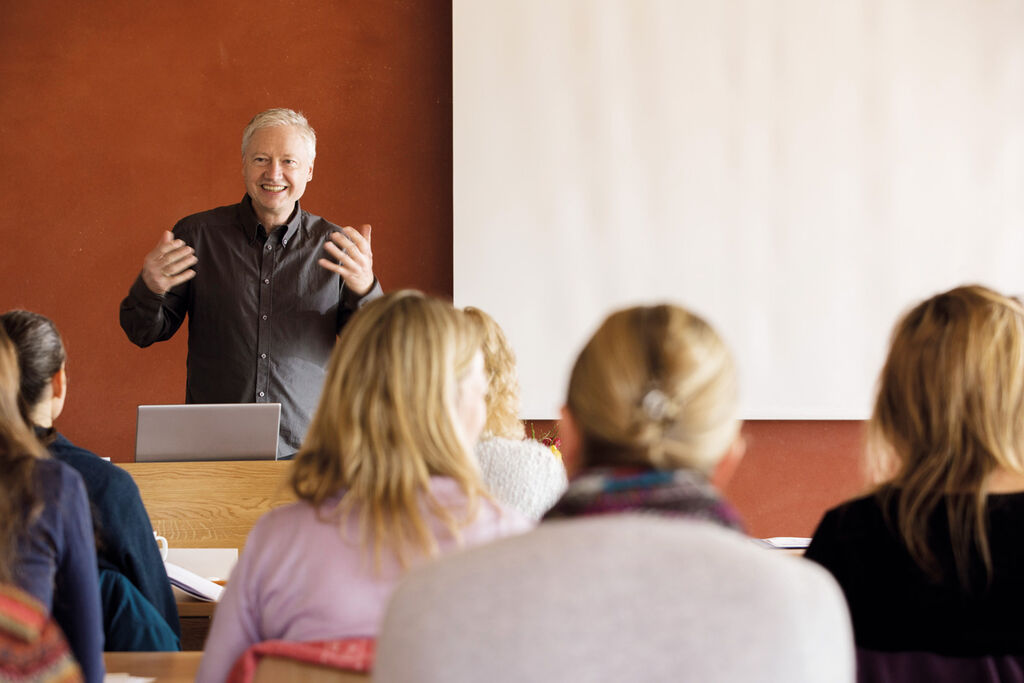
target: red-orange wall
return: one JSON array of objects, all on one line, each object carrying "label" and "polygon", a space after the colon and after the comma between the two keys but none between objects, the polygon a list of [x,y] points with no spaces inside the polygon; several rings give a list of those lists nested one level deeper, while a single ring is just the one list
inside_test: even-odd
[{"label": "red-orange wall", "polygon": [[302,206],[339,224],[372,223],[376,272],[387,288],[414,287],[449,296],[452,288],[451,55],[451,7],[448,1],[402,0],[292,0],[282,3],[110,0],[94,3],[71,0],[49,0],[37,3],[6,3],[0,23],[0,205],[4,214],[0,221],[0,309],[25,308],[53,317],[67,340],[71,394],[59,426],[71,439],[119,462],[133,457],[136,406],[141,403],[176,403],[184,400],[185,329],[171,341],[141,351],[128,342],[118,325],[118,305],[160,233],[186,214],[238,201],[245,194],[240,173],[240,132],[254,113],[276,105],[303,110],[318,133],[318,157]]},{"label": "red-orange wall", "polygon": [[[108,0],[96,3],[50,0],[38,3],[6,3],[0,27],[0,208],[0,309],[25,308],[51,316],[62,330],[68,349],[72,393],[58,427],[75,441],[119,462],[132,459],[136,405],[143,403],[176,403],[184,399],[185,330],[171,341],[141,351],[126,340],[117,323],[118,304],[160,232],[185,215],[241,199],[240,150],[240,131],[253,113],[276,105],[304,110],[320,138],[314,177],[302,205],[338,223],[373,223],[376,272],[387,288],[415,287],[446,296],[452,292],[452,156],[451,3],[425,0],[290,0],[286,3]],[[750,422],[748,455],[728,490],[755,535],[809,535],[824,508],[859,490],[860,422]]]},{"label": "red-orange wall", "polygon": [[865,492],[867,483],[862,464],[864,422],[825,420],[819,421],[747,421],[742,431],[747,443],[747,452],[735,475],[725,488],[725,496],[736,505],[751,535],[758,537],[783,536],[811,536],[824,511],[842,501]]}]

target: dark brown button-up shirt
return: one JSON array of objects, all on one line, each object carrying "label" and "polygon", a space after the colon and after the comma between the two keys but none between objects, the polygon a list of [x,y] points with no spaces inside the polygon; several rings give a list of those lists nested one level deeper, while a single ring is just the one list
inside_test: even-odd
[{"label": "dark brown button-up shirt", "polygon": [[186,403],[280,402],[282,407],[278,457],[297,452],[319,399],[327,365],[338,333],[356,308],[382,294],[379,282],[361,299],[346,289],[341,278],[317,265],[329,234],[341,228],[298,207],[287,224],[265,234],[246,195],[240,203],[185,217],[174,227],[174,236],[194,248],[198,260],[195,277],[160,296],[151,292],[139,276],[120,306],[120,324],[130,340],[141,347],[172,337],[188,315]]}]

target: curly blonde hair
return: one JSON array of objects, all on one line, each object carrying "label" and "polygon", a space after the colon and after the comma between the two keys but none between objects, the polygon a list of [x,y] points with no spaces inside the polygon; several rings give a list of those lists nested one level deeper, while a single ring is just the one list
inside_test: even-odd
[{"label": "curly blonde hair", "polygon": [[520,401],[520,388],[516,371],[516,357],[502,329],[491,316],[478,308],[467,307],[462,310],[467,318],[479,331],[483,338],[482,348],[488,381],[487,406],[487,417],[482,438],[501,437],[516,440],[525,438],[525,429],[519,417]]},{"label": "curly blonde hair", "polygon": [[[364,306],[346,326],[332,355],[321,399],[304,442],[294,462],[290,483],[297,497],[319,508],[344,489],[345,493],[336,509],[340,521],[353,513],[360,520],[360,545],[371,550],[378,568],[383,549],[392,551],[402,566],[407,566],[410,552],[435,556],[439,545],[423,515],[423,509],[441,521],[457,540],[460,526],[472,522],[482,490],[477,467],[457,425],[455,407],[459,379],[467,373],[480,344],[480,335],[451,304],[410,290],[389,294]],[[429,486],[431,475],[452,478],[466,494],[467,506],[459,517],[432,498]]]},{"label": "curly blonde hair", "polygon": [[709,474],[727,452],[739,433],[737,374],[731,353],[714,329],[701,318],[675,305],[630,308],[615,313],[606,319],[581,352],[572,370],[566,405],[581,432],[585,465],[639,465],[664,469],[692,468]]}]

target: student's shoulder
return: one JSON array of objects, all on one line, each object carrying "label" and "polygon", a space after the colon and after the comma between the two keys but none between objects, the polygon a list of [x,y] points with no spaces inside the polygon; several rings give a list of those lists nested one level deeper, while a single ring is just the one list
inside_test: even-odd
[{"label": "student's shoulder", "polygon": [[532,439],[515,440],[501,437],[480,440],[476,447],[476,453],[483,466],[513,468],[517,470],[528,470],[533,472],[564,471],[564,467],[559,457],[548,447]]},{"label": "student's shoulder", "polygon": [[833,507],[825,513],[823,518],[839,525],[843,525],[851,523],[858,524],[884,520],[883,497],[877,492],[859,496],[848,500]]},{"label": "student's shoulder", "polygon": [[826,564],[832,556],[846,555],[851,552],[855,553],[867,548],[888,547],[893,542],[894,536],[889,520],[884,512],[882,499],[876,494],[868,494],[842,503],[827,511],[815,530],[810,544],[804,556]]},{"label": "student's shoulder", "polygon": [[36,487],[45,500],[73,504],[80,499],[85,501],[85,487],[81,475],[72,467],[53,458],[41,458],[36,461],[33,476]]},{"label": "student's shoulder", "polygon": [[94,488],[98,486],[118,490],[130,489],[137,490],[137,486],[130,474],[122,468],[100,457],[94,453],[71,442],[59,433],[54,443],[50,445],[49,450],[54,459],[61,461],[76,470],[83,478],[89,484]]},{"label": "student's shoulder", "polygon": [[306,526],[311,526],[318,522],[318,517],[316,509],[308,503],[303,501],[297,501],[279,506],[263,514],[254,525],[250,533],[250,538],[269,537],[282,533],[292,534]]}]

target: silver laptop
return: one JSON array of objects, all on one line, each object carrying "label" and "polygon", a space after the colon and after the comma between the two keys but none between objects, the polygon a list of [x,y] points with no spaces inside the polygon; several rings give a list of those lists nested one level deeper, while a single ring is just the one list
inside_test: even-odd
[{"label": "silver laptop", "polygon": [[138,410],[135,462],[242,460],[276,460],[281,403],[248,403],[235,404],[139,405]]}]

